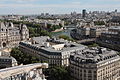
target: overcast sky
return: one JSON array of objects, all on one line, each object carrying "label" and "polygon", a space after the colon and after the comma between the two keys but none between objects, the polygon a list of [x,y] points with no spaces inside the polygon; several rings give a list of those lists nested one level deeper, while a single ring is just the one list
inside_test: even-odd
[{"label": "overcast sky", "polygon": [[98,10],[103,11],[112,11],[116,9],[118,9],[119,12],[120,10],[120,0],[0,0],[0,14],[34,14],[47,13],[51,13],[55,14],[55,13],[59,14],[64,13],[69,13],[74,11],[79,12],[81,12],[82,9],[86,9],[88,11],[94,11]]}]

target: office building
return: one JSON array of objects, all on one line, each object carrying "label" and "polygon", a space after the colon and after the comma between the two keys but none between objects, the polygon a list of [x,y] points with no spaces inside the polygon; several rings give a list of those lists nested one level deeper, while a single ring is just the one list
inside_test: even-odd
[{"label": "office building", "polygon": [[85,18],[87,13],[86,12],[85,8],[82,12],[82,18]]}]

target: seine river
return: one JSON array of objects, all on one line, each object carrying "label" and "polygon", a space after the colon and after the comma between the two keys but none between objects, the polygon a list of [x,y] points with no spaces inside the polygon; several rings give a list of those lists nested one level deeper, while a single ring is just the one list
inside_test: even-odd
[{"label": "seine river", "polygon": [[76,28],[71,28],[72,27],[71,26],[73,27],[76,27],[74,26],[71,25],[69,26],[66,27],[70,27],[70,28],[65,29],[65,30],[58,32],[57,31],[54,35],[53,33],[53,36],[57,37],[61,35],[66,35],[70,37],[71,39],[70,32],[72,30]]}]

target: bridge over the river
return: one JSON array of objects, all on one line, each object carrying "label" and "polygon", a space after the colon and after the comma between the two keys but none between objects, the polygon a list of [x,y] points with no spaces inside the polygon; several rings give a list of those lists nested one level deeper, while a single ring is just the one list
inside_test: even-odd
[{"label": "bridge over the river", "polygon": [[64,26],[63,29],[75,28],[78,28],[75,26]]},{"label": "bridge over the river", "polygon": [[87,39],[79,40],[76,42],[81,43],[92,42],[93,42],[97,39],[95,38],[90,38],[92,39]]}]

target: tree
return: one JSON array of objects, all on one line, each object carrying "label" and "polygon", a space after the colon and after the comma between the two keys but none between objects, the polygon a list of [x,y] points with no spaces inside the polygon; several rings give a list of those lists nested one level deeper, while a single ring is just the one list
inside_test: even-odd
[{"label": "tree", "polygon": [[19,48],[13,48],[11,52],[11,56],[13,56],[18,62],[18,64],[27,64],[36,63],[40,62],[38,58],[33,56],[29,54],[24,53],[19,50]]},{"label": "tree", "polygon": [[57,25],[55,25],[47,24],[47,27],[49,31],[56,31],[54,30],[62,28],[62,25],[61,24]]},{"label": "tree", "polygon": [[99,47],[99,45],[95,43],[92,44],[87,46],[90,47]]},{"label": "tree", "polygon": [[75,41],[75,40],[66,35],[61,35],[58,37],[69,41]]},{"label": "tree", "polygon": [[94,24],[97,25],[105,25],[105,22],[103,21],[95,21]]},{"label": "tree", "polygon": [[72,79],[69,73],[70,73],[68,69],[64,67],[51,67],[53,68],[49,68],[45,70],[45,74],[49,77],[48,78],[47,80],[72,80]]},{"label": "tree", "polygon": [[25,21],[17,21],[11,20],[7,20],[7,22],[13,22],[13,24],[20,24],[21,23],[27,25],[28,29],[29,29],[29,33],[30,37],[34,37],[43,36],[47,36],[51,37],[51,36],[50,32],[56,30],[56,29],[60,29],[61,27],[61,25],[53,25],[53,26],[50,24],[47,25],[47,28],[38,23],[36,23]]}]

